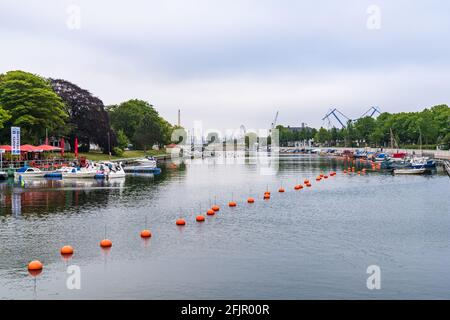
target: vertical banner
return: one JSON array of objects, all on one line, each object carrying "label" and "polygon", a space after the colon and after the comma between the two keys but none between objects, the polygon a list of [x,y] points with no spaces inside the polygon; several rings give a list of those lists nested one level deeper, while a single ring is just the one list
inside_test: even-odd
[{"label": "vertical banner", "polygon": [[11,154],[14,155],[20,155],[20,127],[11,127]]},{"label": "vertical banner", "polygon": [[78,139],[79,138],[75,137],[74,150],[75,154],[75,158],[78,159]]},{"label": "vertical banner", "polygon": [[64,138],[61,138],[60,140],[61,156],[62,157],[64,157],[65,141]]}]

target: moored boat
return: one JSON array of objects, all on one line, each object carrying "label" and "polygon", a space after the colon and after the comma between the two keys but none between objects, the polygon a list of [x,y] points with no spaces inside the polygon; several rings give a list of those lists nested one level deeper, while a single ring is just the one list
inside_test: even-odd
[{"label": "moored boat", "polygon": [[122,165],[122,162],[118,163],[108,162],[110,161],[103,161],[105,162],[96,163],[99,168],[100,172],[102,172],[105,176],[105,178],[109,179],[120,178],[124,178],[126,175]]},{"label": "moored boat", "polygon": [[403,168],[401,169],[394,169],[394,174],[424,174],[427,170],[428,169],[422,168]]},{"label": "moored boat", "polygon": [[75,167],[68,170],[62,171],[62,178],[65,179],[76,179],[95,178],[97,174],[97,171],[93,169],[89,168],[75,168]]},{"label": "moored boat", "polygon": [[157,165],[157,160],[153,157],[147,156],[149,157],[146,157],[139,159],[136,160],[136,164],[139,166],[150,168],[155,168]]},{"label": "moored boat", "polygon": [[436,164],[435,160],[426,158],[427,157],[418,157],[420,158],[414,157],[416,158],[412,158],[410,162],[410,166],[413,168],[419,168],[434,169],[436,168]]},{"label": "moored boat", "polygon": [[42,178],[49,172],[43,171],[40,170],[40,169],[32,167],[27,167],[27,166],[19,169],[14,173],[14,177],[15,179],[24,178]]}]

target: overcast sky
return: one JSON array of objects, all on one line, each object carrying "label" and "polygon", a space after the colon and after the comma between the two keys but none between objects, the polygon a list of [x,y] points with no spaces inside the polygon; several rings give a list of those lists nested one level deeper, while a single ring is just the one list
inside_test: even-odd
[{"label": "overcast sky", "polygon": [[376,1],[354,0],[327,1],[207,0],[146,1],[54,0],[32,1],[0,0],[0,73],[20,69],[48,77],[66,79],[90,91],[106,104],[115,104],[133,98],[145,99],[154,105],[163,117],[175,124],[179,107],[182,111],[182,125],[190,128],[195,120],[201,120],[207,128],[238,128],[242,123],[248,128],[268,128],[279,109],[279,123],[297,127],[302,121],[313,126],[326,125],[321,119],[330,108],[337,107],[351,118],[356,118],[374,105],[387,112],[416,111],[428,106],[449,102],[450,86],[450,1]]}]

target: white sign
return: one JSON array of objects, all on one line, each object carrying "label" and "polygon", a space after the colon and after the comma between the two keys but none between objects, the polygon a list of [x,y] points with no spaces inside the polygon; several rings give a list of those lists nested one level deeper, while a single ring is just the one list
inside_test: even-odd
[{"label": "white sign", "polygon": [[11,154],[14,155],[20,155],[20,127],[11,127],[11,149],[12,147]]}]

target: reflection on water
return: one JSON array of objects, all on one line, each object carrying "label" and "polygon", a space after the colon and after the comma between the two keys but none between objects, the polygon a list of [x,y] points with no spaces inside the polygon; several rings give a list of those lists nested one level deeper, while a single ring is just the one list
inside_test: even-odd
[{"label": "reflection on water", "polygon": [[124,189],[125,179],[117,179],[109,181],[99,180],[58,180],[34,179],[26,181],[25,185],[21,186],[12,180],[0,184],[1,200],[1,214],[25,215],[30,214],[48,214],[54,212],[64,212],[64,210],[73,207],[77,207],[94,204],[100,207],[107,205],[109,192],[113,188]]},{"label": "reflection on water", "polygon": [[[0,183],[0,298],[159,298],[186,299],[243,298],[449,298],[450,278],[448,271],[450,260],[449,230],[450,184],[448,177],[440,174],[425,176],[393,176],[389,173],[368,171],[365,175],[343,174],[342,169],[350,165],[339,160],[309,156],[295,156],[269,159],[265,164],[250,158],[230,156],[226,158],[196,159],[165,167],[159,176],[128,176],[123,180],[102,181],[90,180],[73,181],[49,180],[27,181],[23,188],[10,181]],[[373,264],[379,265],[383,273],[382,291],[370,291],[366,289],[367,267]],[[65,269],[68,264],[78,264],[82,271],[82,290],[67,290]],[[221,210],[201,224],[195,223],[195,216],[206,211],[215,198]],[[36,278],[30,277],[25,267],[32,258],[44,262],[45,270]],[[61,258],[58,250],[67,243],[75,248],[75,255],[68,261]],[[307,177],[313,181],[313,187],[294,192],[293,186]],[[338,176],[319,182],[314,179],[320,172],[338,171]],[[106,253],[97,245],[106,235],[115,245]],[[146,227],[152,231],[152,238],[143,242],[139,232]],[[183,217],[188,224],[183,228],[175,227],[175,220]],[[271,201],[262,201],[262,194],[268,188],[272,193]],[[236,208],[227,208],[232,196],[238,204]],[[253,205],[246,204],[248,195],[257,199]],[[278,168],[267,176],[262,168]],[[286,190],[282,195],[276,192],[281,183]]]}]

